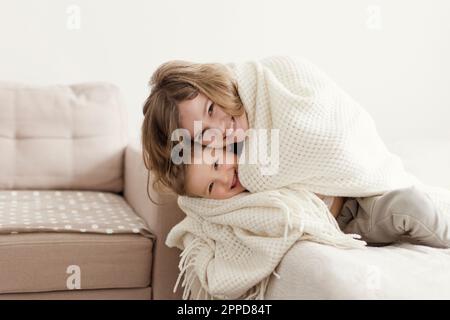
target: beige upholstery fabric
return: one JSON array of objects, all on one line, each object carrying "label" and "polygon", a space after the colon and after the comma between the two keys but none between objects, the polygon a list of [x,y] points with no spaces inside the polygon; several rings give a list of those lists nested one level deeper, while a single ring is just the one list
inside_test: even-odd
[{"label": "beige upholstery fabric", "polygon": [[130,205],[146,222],[151,233],[155,235],[156,239],[153,258],[154,262],[153,267],[153,281],[152,286],[154,299],[180,299],[182,293],[180,289],[175,293],[172,292],[179,272],[178,266],[180,250],[176,248],[168,248],[165,244],[166,237],[170,229],[184,217],[184,213],[177,206],[175,195],[162,195],[157,193],[151,188],[152,180],[150,180],[150,193],[154,201],[162,205],[155,205],[150,201],[146,192],[147,180],[147,170],[143,163],[141,149],[138,141],[131,142],[126,150],[125,165],[125,187],[124,196],[126,200]]},{"label": "beige upholstery fabric", "polygon": [[0,300],[149,300],[152,296],[152,292],[150,287],[145,288],[118,289],[96,290],[82,290],[60,291],[37,293],[29,293],[7,294],[0,294]]},{"label": "beige upholstery fabric", "polygon": [[66,290],[76,288],[77,283],[72,276],[80,276],[80,289],[129,288],[140,288],[149,286],[152,260],[152,240],[140,235],[131,235],[119,234],[109,235],[70,233],[23,233],[25,234],[0,235],[0,293],[39,292]]},{"label": "beige upholstery fabric", "polygon": [[0,189],[84,189],[119,192],[123,190],[123,156],[127,141],[127,114],[116,87],[105,83],[92,83],[64,86],[30,86],[8,83],[0,83]]},{"label": "beige upholstery fabric", "polygon": [[108,192],[88,191],[70,191],[64,190],[60,191],[50,190],[16,190],[4,191],[0,190],[0,234],[31,232],[70,232],[114,234],[119,233],[140,233],[148,237],[154,237],[148,231],[144,221],[139,217],[134,212],[120,195]]}]

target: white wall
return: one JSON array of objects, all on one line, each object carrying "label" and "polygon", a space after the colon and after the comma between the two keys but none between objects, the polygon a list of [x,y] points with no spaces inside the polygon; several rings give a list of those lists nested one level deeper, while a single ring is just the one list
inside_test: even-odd
[{"label": "white wall", "polygon": [[[402,138],[450,139],[450,66],[450,0],[339,0],[302,1],[294,0],[229,0],[225,1],[195,0],[184,1],[104,0],[0,0],[0,80],[11,80],[42,84],[105,80],[121,86],[129,111],[130,136],[138,136],[143,102],[148,92],[147,81],[156,67],[166,60],[178,58],[202,62],[210,61],[225,62],[256,58],[278,53],[303,55],[317,64],[369,110],[375,119],[380,133],[390,143]],[[80,10],[80,29],[73,29],[74,15],[70,5],[76,5]]]}]

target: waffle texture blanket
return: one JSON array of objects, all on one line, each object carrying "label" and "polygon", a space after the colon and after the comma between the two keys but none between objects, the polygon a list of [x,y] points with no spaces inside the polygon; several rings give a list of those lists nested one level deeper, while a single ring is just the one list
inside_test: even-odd
[{"label": "waffle texture blanket", "polygon": [[[372,118],[361,106],[341,89],[329,77],[307,60],[298,57],[272,56],[261,60],[227,64],[237,78],[239,94],[246,110],[250,127],[253,131],[245,140],[239,166],[239,179],[248,191],[226,200],[212,200],[184,197],[178,199],[179,206],[186,214],[186,218],[172,229],[166,240],[168,247],[177,247],[182,250],[179,281],[183,275],[184,298],[253,299],[263,299],[267,284],[275,268],[292,245],[299,240],[309,240],[345,248],[362,247],[366,244],[355,235],[346,235],[341,232],[326,206],[314,193],[332,196],[362,197],[377,195],[392,190],[415,185],[426,190],[438,209],[450,215],[450,191],[442,189],[428,187],[404,170],[401,160],[387,149],[378,134]],[[266,161],[255,155],[262,147],[269,153],[274,150],[275,156]],[[196,297],[192,297],[192,284],[196,278],[202,285]],[[274,129],[278,134],[266,133],[265,140],[257,131],[261,130]],[[250,159],[259,159],[255,164]]]}]

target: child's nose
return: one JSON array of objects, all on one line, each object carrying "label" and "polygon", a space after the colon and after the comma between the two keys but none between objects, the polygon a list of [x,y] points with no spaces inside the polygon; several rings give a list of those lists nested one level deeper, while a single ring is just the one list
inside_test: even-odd
[{"label": "child's nose", "polygon": [[222,169],[220,176],[220,181],[223,186],[225,188],[230,186],[232,182],[233,176],[229,174],[230,173]]}]

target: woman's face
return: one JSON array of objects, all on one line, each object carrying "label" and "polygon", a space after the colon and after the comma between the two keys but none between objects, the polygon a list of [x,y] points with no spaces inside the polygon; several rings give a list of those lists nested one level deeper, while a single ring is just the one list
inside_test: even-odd
[{"label": "woman's face", "polygon": [[[245,131],[249,128],[245,111],[242,116],[234,117],[228,114],[218,105],[217,105],[203,94],[199,93],[194,99],[182,101],[178,106],[181,127],[188,130],[193,140],[212,147],[222,147],[226,145],[244,140],[245,136]],[[194,121],[202,122],[196,125],[199,127],[194,128]]]}]

